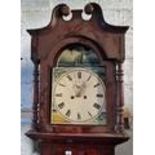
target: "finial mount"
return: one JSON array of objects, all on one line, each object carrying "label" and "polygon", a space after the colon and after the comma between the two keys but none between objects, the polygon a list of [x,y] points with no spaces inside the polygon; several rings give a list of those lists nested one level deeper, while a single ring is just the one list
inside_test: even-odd
[{"label": "finial mount", "polygon": [[67,5],[63,5],[61,8],[61,12],[63,16],[68,16],[70,13],[70,9]]},{"label": "finial mount", "polygon": [[92,14],[94,10],[94,8],[92,4],[90,3],[88,4],[84,7],[84,10],[87,15],[88,14]]}]

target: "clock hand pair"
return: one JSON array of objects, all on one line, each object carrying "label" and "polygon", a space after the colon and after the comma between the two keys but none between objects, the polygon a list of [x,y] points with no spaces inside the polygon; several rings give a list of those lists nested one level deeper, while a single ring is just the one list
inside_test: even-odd
[{"label": "clock hand pair", "polygon": [[81,86],[77,85],[74,86],[78,89],[78,91],[75,96],[77,97],[81,97],[82,95],[82,93],[83,95],[86,89],[86,85],[84,81],[83,84]]},{"label": "clock hand pair", "polygon": [[80,96],[81,92],[81,86],[75,85],[75,89],[76,87],[75,91],[75,95],[76,97],[80,97],[81,95]]}]

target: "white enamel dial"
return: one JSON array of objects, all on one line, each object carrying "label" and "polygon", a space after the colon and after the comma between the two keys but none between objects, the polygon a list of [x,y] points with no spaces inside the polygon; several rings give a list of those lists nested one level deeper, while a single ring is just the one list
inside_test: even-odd
[{"label": "white enamel dial", "polygon": [[55,84],[55,86],[53,90],[53,97],[56,108],[59,112],[64,118],[73,122],[85,122],[89,120],[93,119],[99,115],[101,111],[106,111],[105,102],[106,104],[105,93],[105,85],[104,83],[98,75],[89,69],[85,69],[80,68],[68,71],[60,76],[57,80]]}]

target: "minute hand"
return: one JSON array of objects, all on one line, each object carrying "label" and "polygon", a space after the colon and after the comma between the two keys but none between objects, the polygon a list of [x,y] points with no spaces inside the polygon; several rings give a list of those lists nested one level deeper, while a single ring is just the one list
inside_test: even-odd
[{"label": "minute hand", "polygon": [[86,84],[84,82],[82,85],[78,87],[79,90],[77,94],[76,93],[76,97],[81,97],[82,95],[82,93],[83,95],[86,89]]}]

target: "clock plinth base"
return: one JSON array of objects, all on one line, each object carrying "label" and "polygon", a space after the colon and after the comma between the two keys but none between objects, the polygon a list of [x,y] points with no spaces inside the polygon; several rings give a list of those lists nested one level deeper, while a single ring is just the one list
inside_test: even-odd
[{"label": "clock plinth base", "polygon": [[33,131],[32,130],[28,132],[27,131],[26,135],[34,140],[40,141],[39,142],[39,143],[41,150],[41,155],[66,155],[65,152],[69,152],[73,153],[70,155],[115,155],[115,151],[114,150],[116,145],[120,144],[128,140],[129,138],[128,136],[120,134],[87,134],[89,133],[83,134],[78,133],[80,134],[58,133],[44,133]]}]

